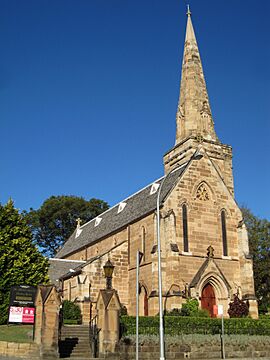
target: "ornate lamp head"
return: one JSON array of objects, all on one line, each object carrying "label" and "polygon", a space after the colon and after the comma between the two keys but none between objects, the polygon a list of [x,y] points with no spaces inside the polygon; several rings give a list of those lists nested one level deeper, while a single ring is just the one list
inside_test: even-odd
[{"label": "ornate lamp head", "polygon": [[112,289],[112,277],[114,269],[114,266],[111,262],[109,258],[103,267],[106,280],[106,289]]}]

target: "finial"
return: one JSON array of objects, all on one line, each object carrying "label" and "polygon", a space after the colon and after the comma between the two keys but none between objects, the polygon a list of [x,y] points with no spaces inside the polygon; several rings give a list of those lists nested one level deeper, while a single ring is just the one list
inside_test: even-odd
[{"label": "finial", "polygon": [[209,258],[213,258],[214,256],[214,249],[211,244],[207,249],[207,257]]},{"label": "finial", "polygon": [[79,218],[76,219],[77,224],[77,228],[80,228],[81,223],[81,219]]},{"label": "finial", "polygon": [[187,4],[187,14],[186,12],[187,16],[191,16],[191,13],[189,4]]}]

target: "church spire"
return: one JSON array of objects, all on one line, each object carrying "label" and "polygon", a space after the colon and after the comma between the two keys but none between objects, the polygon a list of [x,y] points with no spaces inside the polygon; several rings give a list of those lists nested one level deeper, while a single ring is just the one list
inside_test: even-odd
[{"label": "church spire", "polygon": [[188,5],[187,14],[187,19],[185,43],[184,49],[181,80],[179,102],[176,117],[177,128],[176,139],[176,144],[191,136],[199,136],[200,138],[214,141],[218,141],[218,139],[214,129],[214,125],[212,117],[204,75],[198,47],[192,23],[190,9]]}]

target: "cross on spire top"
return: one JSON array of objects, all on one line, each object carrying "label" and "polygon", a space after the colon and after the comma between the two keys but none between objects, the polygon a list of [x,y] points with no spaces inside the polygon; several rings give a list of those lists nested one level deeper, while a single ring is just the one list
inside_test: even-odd
[{"label": "cross on spire top", "polygon": [[187,13],[185,13],[189,16],[191,16],[191,13],[189,4],[187,4]]}]

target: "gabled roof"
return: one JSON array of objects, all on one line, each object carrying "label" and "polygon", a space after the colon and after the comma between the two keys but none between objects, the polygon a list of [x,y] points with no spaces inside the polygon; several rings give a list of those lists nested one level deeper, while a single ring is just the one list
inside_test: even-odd
[{"label": "gabled roof", "polygon": [[98,295],[97,303],[99,302],[100,298],[101,297],[103,301],[104,307],[106,309],[107,309],[113,297],[115,297],[116,300],[118,304],[117,304],[120,310],[121,306],[121,304],[117,291],[113,289],[102,289],[104,290],[100,290],[99,297]]},{"label": "gabled roof", "polygon": [[39,289],[41,293],[42,302],[45,303],[50,293],[54,287],[53,285],[42,285],[38,287],[40,288]]},{"label": "gabled roof", "polygon": [[207,257],[203,264],[201,266],[197,273],[196,273],[189,286],[190,288],[198,286],[197,285],[206,271],[209,265],[212,263],[216,269],[216,271],[222,279],[228,290],[230,290],[231,287],[227,280],[225,276],[217,264],[213,257]]},{"label": "gabled roof", "polygon": [[[63,258],[85,247],[95,243],[101,240],[105,237],[118,231],[133,222],[153,212],[156,208],[156,204],[158,191],[153,191],[153,184],[160,184],[164,177],[162,177],[121,202],[98,216],[98,217],[90,221],[74,231],[74,232],[56,255],[56,258]],[[167,196],[174,187],[177,181],[187,167],[187,163],[177,168],[172,172],[167,175],[162,186],[160,197],[160,203],[164,202]],[[126,204],[123,209],[119,212],[119,204],[123,203]]]},{"label": "gabled roof", "polygon": [[[49,270],[48,275],[49,273],[50,282],[58,287],[60,286],[59,280],[66,280],[74,276],[81,274],[84,267],[90,264],[106,255],[110,251],[106,251],[102,253],[93,257],[86,261],[73,260],[69,260],[56,258],[49,258]],[[123,242],[111,248],[111,250],[117,247],[122,245]]]}]

